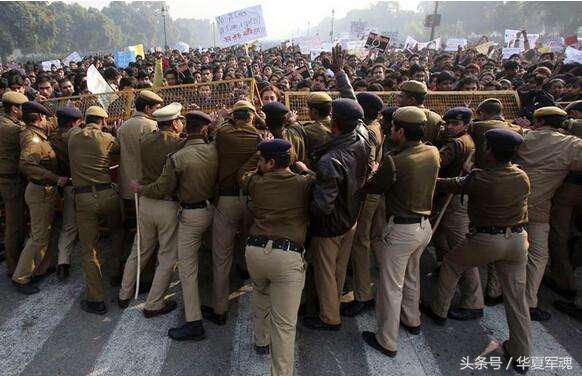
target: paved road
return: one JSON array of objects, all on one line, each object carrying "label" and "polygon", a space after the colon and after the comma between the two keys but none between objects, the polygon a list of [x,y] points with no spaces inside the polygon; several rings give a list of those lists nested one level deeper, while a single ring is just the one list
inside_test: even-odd
[{"label": "paved road", "polygon": [[[143,318],[141,310],[145,296],[122,312],[113,302],[113,290],[110,295],[109,313],[104,316],[89,315],[80,310],[79,303],[84,287],[77,256],[71,279],[65,284],[58,283],[54,275],[40,283],[41,293],[27,297],[15,293],[5,275],[4,264],[0,265],[0,375],[148,375],[267,375],[269,370],[268,358],[256,356],[252,350],[250,294],[245,287],[232,298],[228,324],[221,327],[206,322],[207,340],[197,343],[180,343],[169,340],[166,335],[167,329],[180,323],[183,319],[181,308],[166,316],[152,319]],[[413,336],[401,331],[398,356],[394,359],[386,358],[363,344],[359,333],[363,330],[375,330],[375,313],[370,312],[355,319],[346,319],[340,332],[321,333],[298,326],[295,369],[297,375],[424,375],[429,376],[507,374],[512,372],[485,370],[460,370],[461,357],[474,357],[489,351],[507,337],[504,307],[486,308],[484,320],[463,323],[451,321],[443,329],[425,321],[421,335]],[[548,370],[530,372],[535,375],[582,375],[582,325],[550,308],[554,318],[546,323],[533,323],[534,357],[569,357],[572,363],[572,370]],[[542,290],[541,306],[550,307],[556,296],[546,290]],[[176,282],[172,289],[180,302],[180,287]],[[208,270],[209,260],[203,256],[202,270]],[[499,350],[494,350],[488,356],[500,356]],[[209,289],[203,281],[203,293]]]}]

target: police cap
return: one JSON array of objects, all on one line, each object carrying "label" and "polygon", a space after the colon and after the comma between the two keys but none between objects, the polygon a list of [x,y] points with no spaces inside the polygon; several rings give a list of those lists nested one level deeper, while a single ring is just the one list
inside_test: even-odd
[{"label": "police cap", "polygon": [[331,103],[332,99],[330,95],[325,92],[313,92],[311,93],[310,93],[307,99],[307,102],[313,104]]},{"label": "police cap", "polygon": [[582,111],[582,100],[578,100],[569,104],[565,109],[567,111]]},{"label": "police cap", "polygon": [[138,97],[145,101],[146,103],[155,104],[161,104],[163,103],[163,99],[157,94],[149,90],[143,90],[139,93]]},{"label": "police cap", "polygon": [[272,140],[266,140],[259,143],[257,147],[260,152],[263,156],[281,156],[289,154],[292,144],[286,140],[282,139],[274,139]]},{"label": "police cap", "polygon": [[187,122],[194,121],[201,121],[202,123],[209,124],[212,122],[212,118],[207,114],[201,111],[190,111],[192,112],[188,112],[185,116]]},{"label": "police cap", "polygon": [[76,107],[71,106],[68,106],[60,108],[56,111],[56,116],[59,118],[81,119],[83,116],[82,112]]},{"label": "police cap", "polygon": [[336,119],[344,121],[348,121],[360,119],[364,119],[364,112],[362,108],[358,102],[354,100],[346,98],[341,98],[332,101],[332,116]]},{"label": "police cap", "polygon": [[240,100],[236,102],[232,108],[232,111],[247,111],[256,112],[255,107],[248,101],[244,100]]},{"label": "police cap", "polygon": [[93,116],[103,118],[108,118],[108,114],[107,113],[102,107],[98,106],[91,106],[86,110],[85,115],[88,116]]},{"label": "police cap", "polygon": [[365,109],[377,113],[381,111],[384,105],[382,99],[376,94],[369,92],[364,92],[362,93],[358,93],[356,96],[358,103]]},{"label": "police cap", "polygon": [[501,148],[506,149],[514,149],[518,147],[523,141],[523,137],[516,132],[512,130],[504,128],[495,128],[485,132],[484,134],[486,138],[487,143],[493,147]]},{"label": "police cap", "polygon": [[6,91],[2,96],[2,102],[5,103],[16,105],[21,105],[29,101],[27,97],[23,94],[18,92],[12,91]]},{"label": "police cap", "polygon": [[455,107],[450,109],[444,114],[443,119],[444,121],[451,120],[460,120],[462,121],[466,124],[470,122],[473,114],[471,109],[470,109],[466,107]]},{"label": "police cap", "polygon": [[42,114],[47,116],[51,116],[51,112],[45,107],[41,104],[35,101],[29,101],[22,104],[22,112],[25,113],[35,113]]},{"label": "police cap", "polygon": [[393,115],[393,119],[397,121],[409,124],[417,124],[419,125],[427,121],[426,113],[421,109],[415,106],[404,106],[406,107],[401,107],[396,110]]},{"label": "police cap", "polygon": [[554,106],[549,106],[545,107],[542,107],[534,111],[534,118],[540,118],[548,116],[567,116],[567,112],[558,107]]},{"label": "police cap", "polygon": [[152,113],[152,115],[156,121],[160,122],[164,122],[173,120],[184,117],[181,115],[182,105],[176,101],[172,103],[160,108]]},{"label": "police cap", "polygon": [[262,106],[262,110],[266,115],[268,117],[281,117],[290,111],[288,110],[286,106],[279,102],[275,101],[266,104]]},{"label": "police cap", "polygon": [[416,94],[427,94],[428,92],[427,85],[422,82],[414,80],[407,80],[409,81],[404,81],[401,85],[401,91]]}]

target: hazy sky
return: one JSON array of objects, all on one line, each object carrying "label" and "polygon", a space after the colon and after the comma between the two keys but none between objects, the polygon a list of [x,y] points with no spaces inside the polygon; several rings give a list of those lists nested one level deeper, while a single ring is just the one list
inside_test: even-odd
[{"label": "hazy sky", "polygon": [[[269,38],[286,38],[300,29],[306,29],[309,21],[312,27],[317,24],[324,18],[331,15],[331,10],[334,9],[336,18],[343,18],[349,10],[365,8],[379,1],[363,0],[293,0],[289,1],[273,0],[212,0],[208,1],[192,0],[168,0],[171,18],[199,18],[213,19],[219,15],[250,6],[261,5],[263,9],[268,34]],[[81,0],[73,1],[83,5],[101,8],[110,2],[103,0]],[[420,1],[401,1],[401,9],[415,10]]]}]

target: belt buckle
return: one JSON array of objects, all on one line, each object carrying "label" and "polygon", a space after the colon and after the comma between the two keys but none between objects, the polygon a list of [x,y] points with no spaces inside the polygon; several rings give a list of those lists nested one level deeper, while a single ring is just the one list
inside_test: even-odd
[{"label": "belt buckle", "polygon": [[290,250],[291,245],[291,241],[287,239],[284,240],[285,248],[283,250],[287,252]]}]

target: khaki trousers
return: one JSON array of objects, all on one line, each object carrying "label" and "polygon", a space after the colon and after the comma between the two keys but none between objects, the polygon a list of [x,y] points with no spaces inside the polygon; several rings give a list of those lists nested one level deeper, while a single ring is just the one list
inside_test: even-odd
[{"label": "khaki trousers", "polygon": [[375,214],[379,207],[379,204],[384,196],[368,194],[366,198],[358,219],[351,252],[351,260],[353,272],[354,299],[358,301],[368,301],[374,298],[372,289],[371,264],[371,248],[372,224],[375,218]]},{"label": "khaki trousers", "polygon": [[29,283],[32,276],[44,274],[50,265],[49,243],[57,196],[56,188],[52,186],[43,186],[32,183],[28,183],[25,193],[25,201],[29,208],[31,225],[30,236],[18,260],[18,263],[12,277],[13,281],[22,284]]},{"label": "khaki trousers", "polygon": [[509,233],[504,235],[476,234],[470,234],[460,246],[445,256],[441,269],[435,298],[432,302],[432,311],[442,317],[446,317],[453,297],[456,285],[462,273],[471,268],[487,264],[494,263],[499,276],[504,297],[504,302],[509,330],[509,352],[515,358],[522,356],[529,356],[531,351],[531,325],[529,312],[525,297],[527,253],[528,244],[526,231],[519,233]]},{"label": "khaki trousers", "polygon": [[178,269],[182,288],[186,321],[190,322],[202,320],[201,307],[198,280],[198,254],[202,241],[203,234],[206,232],[212,223],[213,213],[212,206],[202,209],[183,209],[179,215],[178,234]]},{"label": "khaki trousers", "polygon": [[529,247],[528,251],[527,274],[526,296],[526,300],[530,308],[535,308],[538,304],[537,294],[544,274],[549,257],[548,242],[550,225],[547,223],[530,223],[527,226]]},{"label": "khaki trousers", "polygon": [[379,278],[377,292],[376,314],[378,326],[376,337],[377,341],[385,348],[396,352],[399,326],[401,320],[406,326],[420,326],[420,313],[419,309],[420,291],[420,258],[424,250],[430,241],[432,233],[431,225],[428,219],[423,219],[421,223],[413,224],[394,224],[391,218],[386,228],[388,232],[381,243],[376,255],[379,263]]},{"label": "khaki trousers", "polygon": [[220,314],[224,314],[228,309],[229,285],[230,279],[229,277],[233,259],[233,255],[236,234],[242,230],[244,217],[246,212],[245,204],[246,196],[220,196],[215,212],[213,220],[212,236],[213,268],[213,308],[215,313]]},{"label": "khaki trousers", "polygon": [[5,211],[5,216],[4,220],[5,224],[4,238],[4,242],[6,265],[8,274],[12,275],[16,268],[23,246],[25,235],[25,201],[23,192],[27,186],[19,176],[13,179],[0,178],[0,191]]},{"label": "khaki trousers", "polygon": [[356,224],[352,228],[342,235],[335,237],[326,238],[320,237],[313,237],[311,245],[311,250],[313,259],[315,287],[319,302],[319,318],[325,323],[332,325],[341,324],[340,309],[340,302],[352,245],[353,238],[355,233]]},{"label": "khaki trousers", "polygon": [[79,238],[81,246],[82,264],[87,288],[86,297],[88,301],[101,302],[105,300],[105,293],[102,278],[102,273],[99,258],[99,248],[100,233],[99,228],[101,221],[105,221],[110,231],[111,245],[112,250],[107,261],[107,266],[112,276],[120,272],[120,260],[123,250],[123,239],[124,233],[121,212],[121,207],[118,195],[112,188],[106,190],[75,194],[76,219],[79,230]]},{"label": "khaki trousers", "polygon": [[494,263],[487,264],[487,268],[486,295],[493,298],[498,297],[502,295],[502,290],[500,280]]},{"label": "khaki trousers", "polygon": [[[154,279],[143,309],[149,310],[161,310],[164,306],[164,299],[171,282],[177,260],[177,221],[178,205],[177,201],[157,200],[142,196],[139,199],[139,209],[140,253],[140,272],[145,268],[159,243],[159,249],[157,255],[158,264],[155,270]],[[126,261],[119,298],[123,300],[131,299],[135,291],[135,286],[137,275],[137,243]]]},{"label": "khaki trousers", "polygon": [[271,353],[271,375],[280,376],[292,376],[294,367],[294,348],[298,311],[305,280],[305,262],[301,253],[272,249],[272,242],[268,242],[265,248],[247,246],[245,252],[248,269],[252,280],[253,290],[252,301],[254,336],[254,344],[260,346],[270,345]]},{"label": "khaki trousers", "polygon": [[[443,252],[442,256],[459,246],[464,240],[469,230],[470,221],[467,213],[468,207],[468,197],[462,199],[461,195],[454,195],[446,210],[439,228],[437,230],[444,241],[444,248],[440,248]],[[459,281],[460,300],[459,305],[460,308],[474,309],[482,309],[484,306],[483,295],[478,268],[475,267],[464,272]]]},{"label": "khaki trousers", "polygon": [[62,225],[58,241],[58,264],[61,265],[63,264],[70,265],[70,258],[74,249],[75,243],[78,237],[78,230],[75,217],[74,194],[72,186],[66,186],[63,190],[63,202]]},{"label": "khaki trousers", "polygon": [[576,290],[576,284],[573,266],[572,266],[569,246],[570,232],[573,219],[573,214],[577,210],[582,212],[582,185],[564,183],[556,192],[553,198],[552,203],[549,238],[550,269],[552,278],[560,288],[571,290]]}]

